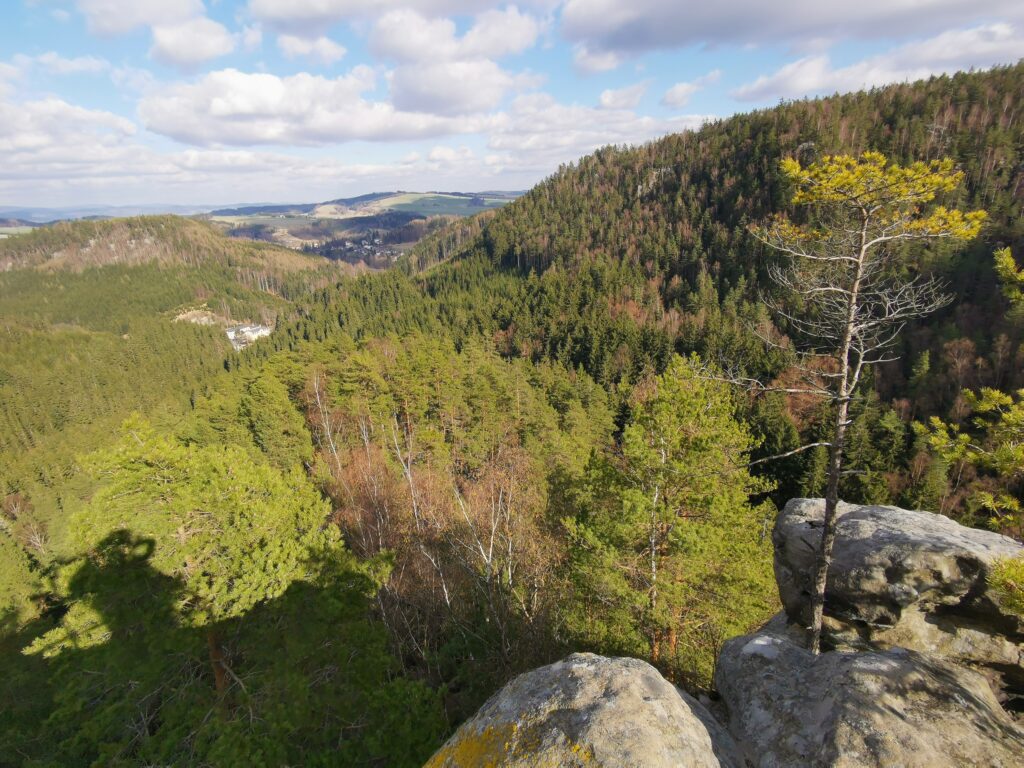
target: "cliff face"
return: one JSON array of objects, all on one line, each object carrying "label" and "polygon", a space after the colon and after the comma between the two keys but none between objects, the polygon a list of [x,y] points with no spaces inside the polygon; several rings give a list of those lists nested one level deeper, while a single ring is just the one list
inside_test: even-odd
[{"label": "cliff face", "polygon": [[432,759],[430,766],[715,766],[773,768],[788,766],[1024,766],[1024,730],[1014,715],[1024,692],[1024,632],[1019,618],[1004,611],[989,592],[986,577],[995,558],[1024,555],[1021,545],[997,534],[964,528],[942,516],[887,507],[841,506],[835,561],[826,593],[826,652],[816,657],[808,652],[803,628],[809,601],[810,566],[821,528],[822,500],[792,500],[777,520],[774,535],[776,574],[785,611],[757,632],[725,643],[714,678],[718,690],[717,719],[707,707],[675,688],[645,662],[580,654],[520,676],[495,695]]}]

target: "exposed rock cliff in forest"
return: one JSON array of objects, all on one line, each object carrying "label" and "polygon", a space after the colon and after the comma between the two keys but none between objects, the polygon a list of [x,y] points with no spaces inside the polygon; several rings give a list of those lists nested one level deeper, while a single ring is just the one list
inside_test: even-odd
[{"label": "exposed rock cliff in forest", "polygon": [[777,580],[785,609],[760,630],[725,643],[715,673],[718,701],[701,703],[668,683],[649,664],[636,660],[577,654],[514,679],[461,727],[429,764],[433,766],[714,766],[776,768],[787,766],[1024,766],[1024,732],[1019,719],[1024,634],[1019,617],[1001,608],[986,580],[995,559],[1024,555],[1024,547],[1005,536],[963,527],[940,515],[891,507],[842,505],[835,559],[826,591],[827,650],[816,658],[807,650],[802,624],[809,599],[807,580],[824,509],[822,500],[795,499],[780,514],[773,536]]}]

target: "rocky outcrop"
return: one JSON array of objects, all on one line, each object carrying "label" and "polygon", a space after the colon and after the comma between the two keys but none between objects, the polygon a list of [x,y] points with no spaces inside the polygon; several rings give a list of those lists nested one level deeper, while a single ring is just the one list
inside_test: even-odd
[{"label": "rocky outcrop", "polygon": [[742,766],[733,740],[701,704],[669,683],[651,665],[635,659],[602,657],[591,654],[573,654],[563,661],[520,675],[490,699],[473,718],[464,724],[428,764],[429,768],[469,768],[479,766],[546,768],[593,766],[651,768],[730,768]]},{"label": "rocky outcrop", "polygon": [[462,727],[428,765],[467,768],[475,766],[727,766],[765,768],[804,766],[811,768],[984,766],[1024,768],[1024,730],[1005,709],[1021,691],[1024,631],[1020,619],[1002,608],[989,591],[987,577],[994,559],[1024,554],[1021,545],[997,534],[964,528],[942,516],[887,507],[841,505],[834,559],[826,594],[826,652],[814,657],[807,649],[811,581],[824,507],[823,501],[800,499],[788,503],[773,532],[776,574],[784,610],[758,632],[726,642],[714,673],[723,725],[700,703],[674,687],[643,661],[579,654],[514,679]]},{"label": "rocky outcrop", "polygon": [[728,711],[729,725],[749,764],[758,768],[787,768],[795,766],[936,768],[940,766],[990,766],[994,768],[1018,768],[1024,764],[1024,734],[1003,710],[984,677],[944,660],[901,648],[866,652],[835,651],[813,656],[807,649],[803,632],[788,625],[782,613],[759,632],[726,642],[714,674],[716,686]]},{"label": "rocky outcrop", "polygon": [[[840,649],[878,649],[902,647],[982,668],[994,679],[998,676],[1011,688],[1024,684],[1024,632],[1020,618],[1002,609],[992,596],[986,581],[993,559],[1023,554],[1024,548],[1012,539],[987,531],[966,528],[941,515],[892,507],[839,505],[837,535],[826,591],[824,638],[827,644]],[[809,625],[811,582],[825,505],[821,499],[793,499],[780,514],[773,533],[776,576],[783,605],[791,620],[803,626]]]}]

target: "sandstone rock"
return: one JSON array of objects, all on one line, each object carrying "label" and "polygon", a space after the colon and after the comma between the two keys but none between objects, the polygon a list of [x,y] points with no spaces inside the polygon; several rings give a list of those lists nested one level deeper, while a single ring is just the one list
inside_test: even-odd
[{"label": "sandstone rock", "polygon": [[[988,666],[1021,684],[1024,632],[1020,619],[1000,609],[987,590],[986,578],[993,559],[1021,554],[1024,549],[1012,539],[990,532],[966,528],[941,515],[892,507],[841,504],[833,560],[827,581],[825,639],[834,646],[870,649],[901,646],[966,663]],[[776,576],[783,605],[792,620],[806,627],[810,621],[810,597],[817,547],[820,540],[824,508],[822,499],[794,499],[787,504],[773,531]]]},{"label": "sandstone rock", "polygon": [[788,768],[792,766],[939,768],[946,766],[984,766],[1007,768],[1024,766],[1024,734],[1002,709],[983,677],[949,662],[905,649],[859,652],[832,651],[814,657],[794,635],[800,632],[786,626],[781,614],[761,631],[726,642],[719,659],[714,680],[729,714],[729,728],[750,764],[759,768]]},{"label": "sandstone rock", "polygon": [[737,759],[738,751],[728,734],[699,702],[671,685],[651,665],[635,659],[602,657],[591,654],[573,654],[564,660],[517,677],[490,699],[472,719],[464,724],[428,763],[429,768],[462,768],[518,766],[534,768],[580,766],[706,768],[743,765]]}]

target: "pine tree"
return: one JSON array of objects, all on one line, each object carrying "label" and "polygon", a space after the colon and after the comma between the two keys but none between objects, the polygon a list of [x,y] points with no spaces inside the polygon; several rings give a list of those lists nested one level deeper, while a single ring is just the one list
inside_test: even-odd
[{"label": "pine tree", "polygon": [[767,618],[775,604],[768,543],[765,535],[771,519],[768,509],[751,507],[748,496],[770,488],[750,475],[745,465],[754,440],[733,415],[733,404],[725,385],[698,377],[698,360],[675,358],[663,376],[638,386],[631,399],[631,416],[624,429],[618,451],[593,460],[580,514],[565,522],[571,538],[569,576],[576,592],[566,620],[573,633],[587,644],[604,650],[646,656],[675,676],[699,685],[709,683],[714,654],[720,641]]},{"label": "pine tree", "polygon": [[804,360],[805,383],[788,391],[822,396],[833,408],[824,522],[812,597],[811,651],[819,653],[826,581],[836,530],[836,518],[850,405],[867,368],[890,358],[888,353],[906,322],[929,314],[951,302],[934,279],[904,276],[897,266],[900,245],[940,239],[969,240],[976,236],[986,215],[983,211],[963,212],[940,205],[924,209],[940,193],[952,191],[964,178],[949,159],[913,163],[905,167],[890,163],[882,153],[869,151],[857,158],[847,155],[827,156],[805,168],[795,158],[783,159],[781,169],[795,189],[793,202],[810,208],[811,222],[800,226],[783,217],[756,231],[761,240],[785,256],[785,262],[772,268],[770,277],[792,298],[792,304],[773,303],[773,308],[798,341]]}]

